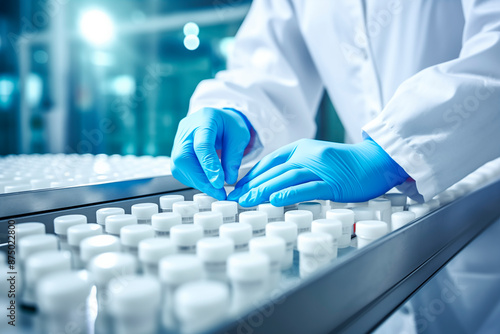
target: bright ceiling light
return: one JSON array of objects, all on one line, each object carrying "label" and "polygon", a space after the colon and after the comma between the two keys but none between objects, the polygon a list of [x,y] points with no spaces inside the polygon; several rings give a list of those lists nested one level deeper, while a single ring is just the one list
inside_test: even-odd
[{"label": "bright ceiling light", "polygon": [[199,32],[199,27],[196,23],[192,22],[189,22],[184,25],[183,30],[185,36],[192,35],[198,36]]},{"label": "bright ceiling light", "polygon": [[195,35],[187,35],[184,39],[184,46],[189,50],[195,50],[199,47],[200,43],[200,42],[199,38]]},{"label": "bright ceiling light", "polygon": [[83,37],[88,41],[93,44],[97,45],[101,45],[105,44],[109,42],[113,39],[114,33],[114,26],[112,21],[110,17],[104,12],[100,10],[96,9],[85,11],[82,16],[79,23],[79,27]]}]

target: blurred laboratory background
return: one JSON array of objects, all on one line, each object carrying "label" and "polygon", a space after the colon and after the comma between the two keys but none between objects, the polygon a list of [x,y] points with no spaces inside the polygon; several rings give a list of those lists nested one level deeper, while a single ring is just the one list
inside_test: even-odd
[{"label": "blurred laboratory background", "polygon": [[[0,3],[0,155],[38,153],[85,153],[98,154],[169,155],[178,123],[186,114],[191,94],[201,80],[212,77],[226,66],[226,60],[232,49],[234,37],[251,4],[248,0],[20,0],[7,0]],[[343,141],[344,131],[326,94],[318,111],[318,139]]]}]

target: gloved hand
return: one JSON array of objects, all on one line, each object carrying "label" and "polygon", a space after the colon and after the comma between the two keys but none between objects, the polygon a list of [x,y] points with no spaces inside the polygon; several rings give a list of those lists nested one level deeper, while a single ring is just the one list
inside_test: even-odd
[{"label": "gloved hand", "polygon": [[[224,180],[231,185],[236,182],[244,151],[250,141],[251,126],[247,119],[240,113],[231,109],[223,109],[203,108],[181,120],[174,141],[171,157],[171,168],[173,176],[187,186],[196,188],[219,200],[227,199],[224,187]],[[221,162],[216,151],[221,149]]]},{"label": "gloved hand", "polygon": [[359,202],[368,200],[383,194],[388,190],[406,180],[408,176],[404,170],[379,146],[372,139],[368,138],[358,144],[343,144],[307,139],[297,141],[281,148],[263,158],[247,175],[238,182],[234,191],[227,196],[229,200],[238,200],[242,206],[253,206],[268,200],[275,206],[285,206],[299,202],[317,199],[330,200],[338,202]]}]

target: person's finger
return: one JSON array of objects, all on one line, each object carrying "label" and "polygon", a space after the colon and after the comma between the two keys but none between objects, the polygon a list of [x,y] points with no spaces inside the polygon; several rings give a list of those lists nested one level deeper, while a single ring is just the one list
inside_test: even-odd
[{"label": "person's finger", "polygon": [[236,126],[235,124],[228,124],[224,129],[222,144],[221,160],[225,175],[225,181],[229,184],[233,184],[237,181],[238,173],[245,149],[250,141],[250,135],[249,131]]},{"label": "person's finger", "polygon": [[308,182],[286,188],[274,193],[270,197],[270,201],[272,205],[277,206],[285,206],[294,204],[300,202],[315,200],[328,200],[326,199],[334,200],[332,192],[330,186],[324,181],[311,181],[313,182]]},{"label": "person's finger", "polygon": [[224,186],[224,173],[215,148],[215,144],[217,135],[217,128],[213,126],[209,127],[200,127],[195,131],[193,141],[193,148],[199,162],[199,164],[204,172],[208,181],[212,184],[214,188],[219,189]]}]

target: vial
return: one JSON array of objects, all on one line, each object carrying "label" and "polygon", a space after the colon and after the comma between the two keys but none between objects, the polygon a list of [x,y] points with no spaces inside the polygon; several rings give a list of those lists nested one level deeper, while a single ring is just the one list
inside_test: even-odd
[{"label": "vial", "polygon": [[212,203],[217,201],[216,199],[204,193],[201,193],[193,195],[193,201],[198,204],[199,210],[199,212],[211,211],[211,205]]},{"label": "vial", "polygon": [[154,238],[150,238],[141,240],[138,246],[138,256],[142,266],[142,272],[147,275],[158,277],[158,265],[160,260],[165,256],[175,254],[176,250],[176,246],[174,244],[169,238],[163,237],[158,237]]},{"label": "vial", "polygon": [[120,231],[121,247],[123,252],[128,253],[132,255],[137,258],[138,256],[138,246],[141,241],[149,238],[153,238],[155,233],[153,228],[148,225],[131,225],[123,227]]},{"label": "vial", "polygon": [[105,225],[105,221],[108,216],[117,215],[121,215],[125,214],[125,210],[123,208],[115,207],[109,207],[107,208],[102,208],[97,210],[96,213],[96,222],[100,225]]},{"label": "vial", "polygon": [[257,237],[265,235],[265,227],[268,222],[267,213],[262,211],[246,211],[248,212],[243,212],[239,214],[239,222],[248,224],[252,226],[252,237]]},{"label": "vial", "polygon": [[67,234],[68,244],[70,248],[73,269],[83,269],[84,265],[80,257],[80,242],[85,238],[102,234],[102,226],[98,224],[84,224],[76,225],[71,227],[67,230]]},{"label": "vial", "polygon": [[376,215],[376,211],[371,208],[367,206],[362,206],[358,207],[353,207],[349,209],[352,210],[354,214],[354,223],[352,231],[352,237],[354,237],[355,236],[356,224],[358,221],[365,220],[374,220],[377,218]]},{"label": "vial", "polygon": [[105,224],[105,231],[107,234],[119,237],[121,228],[125,226],[133,225],[137,225],[138,223],[136,216],[129,214],[122,214],[118,215],[114,215],[106,217]]},{"label": "vial", "polygon": [[293,251],[296,242],[298,231],[296,223],[280,221],[282,222],[274,222],[266,224],[266,236],[282,238],[285,241],[286,247],[285,257],[284,258],[281,267],[282,270],[286,270],[292,267],[293,263]]},{"label": "vial", "polygon": [[137,220],[138,224],[147,224],[151,225],[151,216],[158,213],[158,205],[154,203],[138,203],[140,204],[136,204],[132,205],[131,210],[131,214],[137,217]]},{"label": "vial", "polygon": [[286,246],[285,242],[282,238],[267,236],[253,238],[249,243],[249,249],[250,253],[260,253],[264,254],[269,258],[270,262],[270,273],[267,290],[271,292],[277,287],[280,280],[281,270],[281,265],[284,259],[286,251]]},{"label": "vial", "polygon": [[342,236],[343,227],[342,226],[342,222],[338,220],[326,219],[320,219],[312,222],[311,232],[318,233],[324,233],[328,234],[332,237],[331,254],[331,258],[333,259],[337,258],[338,250],[338,245],[339,241]]},{"label": "vial", "polygon": [[380,216],[376,219],[386,222],[389,227],[391,227],[391,215],[392,213],[391,202],[389,199],[383,198],[376,198],[368,201],[368,206],[374,210],[379,212]]},{"label": "vial", "polygon": [[230,304],[230,296],[228,286],[220,282],[212,281],[199,281],[185,284],[176,291],[175,296],[175,311],[180,323],[180,330],[182,334],[196,333],[200,333],[209,329],[224,320],[227,316]]},{"label": "vial", "polygon": [[160,205],[162,212],[172,212],[172,209],[173,203],[184,201],[185,199],[183,195],[164,195],[159,198]]},{"label": "vial", "polygon": [[59,245],[61,250],[69,250],[69,247],[67,243],[67,229],[72,226],[82,224],[87,224],[87,220],[86,216],[78,214],[72,215],[67,215],[56,217],[54,220],[54,233],[58,236],[59,240]]},{"label": "vial", "polygon": [[154,278],[150,276],[123,276],[111,280],[109,284],[110,298],[110,312],[114,320],[113,325],[116,334],[133,334],[137,333],[146,334],[153,334],[158,332],[158,310],[160,306],[161,298],[161,288],[159,282]]},{"label": "vial", "polygon": [[345,248],[350,246],[352,232],[353,228],[354,220],[354,212],[349,209],[333,209],[326,212],[326,219],[339,220],[342,224],[342,235],[340,239],[338,248]]},{"label": "vial", "polygon": [[404,211],[406,207],[407,200],[407,196],[403,194],[399,193],[389,193],[382,196],[387,199],[391,202],[391,211],[392,213],[397,212]]},{"label": "vial", "polygon": [[232,239],[220,237],[220,238],[211,237],[200,239],[197,243],[197,248],[196,253],[198,258],[202,261],[204,268],[204,276],[206,279],[227,282],[227,277],[226,271],[227,265],[227,260],[230,255],[234,253],[234,242]]},{"label": "vial", "polygon": [[393,230],[399,229],[417,218],[414,212],[408,211],[400,211],[402,212],[397,212],[393,213],[391,217],[392,225]]},{"label": "vial", "polygon": [[228,259],[228,265],[227,272],[231,283],[232,291],[232,301],[231,309],[234,314],[239,314],[255,306],[261,301],[267,291],[267,283],[269,279],[270,271],[270,261],[267,255],[259,253],[251,253],[245,252],[231,255]]},{"label": "vial", "polygon": [[290,205],[284,206],[284,213],[285,213],[292,210],[297,210],[298,208],[298,204],[294,204]]},{"label": "vial", "polygon": [[203,229],[201,226],[192,224],[183,224],[181,225],[177,225],[172,227],[170,237],[172,241],[177,248],[177,253],[192,254],[196,254],[196,244],[203,236]]},{"label": "vial", "polygon": [[389,228],[387,223],[383,221],[373,220],[367,221],[361,221],[357,223],[357,230],[358,248],[364,247],[370,243],[383,236],[389,232]]},{"label": "vial", "polygon": [[39,281],[36,289],[38,305],[42,321],[42,333],[67,333],[70,324],[73,333],[86,333],[90,330],[87,319],[89,318],[87,301],[89,297],[91,289],[91,284],[85,271],[77,272],[59,272],[48,275]]},{"label": "vial", "polygon": [[182,224],[182,218],[180,214],[172,212],[163,212],[161,213],[157,213],[152,216],[152,226],[155,231],[155,235],[159,237],[170,237],[170,230],[173,226]]},{"label": "vial", "polygon": [[297,225],[298,229],[298,234],[300,234],[306,232],[310,232],[311,228],[311,224],[314,216],[312,212],[308,210],[302,210],[298,209],[300,210],[296,210],[290,211],[285,213],[285,221],[294,223]]},{"label": "vial", "polygon": [[429,206],[431,212],[439,208],[440,206],[440,201],[434,198],[424,203],[428,206]]},{"label": "vial", "polygon": [[83,263],[87,265],[92,258],[100,254],[108,252],[119,252],[121,247],[120,246],[120,240],[118,237],[110,235],[99,235],[97,236],[89,237],[82,240],[80,244],[80,256]]},{"label": "vial", "polygon": [[252,236],[252,228],[250,224],[243,223],[230,223],[221,225],[219,232],[220,236],[224,238],[228,238],[233,240],[235,252],[244,252],[248,251],[248,244]]},{"label": "vial", "polygon": [[18,242],[24,238],[24,237],[32,235],[42,235],[46,233],[45,225],[43,223],[37,222],[27,222],[29,223],[24,223],[16,224],[15,234],[16,242]]},{"label": "vial", "polygon": [[222,214],[223,218],[223,224],[232,223],[236,222],[237,215],[238,211],[238,206],[237,202],[231,201],[216,201],[218,202],[213,202],[211,207],[213,212],[219,212]]},{"label": "vial", "polygon": [[173,203],[173,204],[172,208],[173,212],[180,214],[182,218],[182,224],[193,224],[193,220],[194,214],[199,212],[199,210],[198,206],[195,202],[191,201],[180,201]]},{"label": "vial", "polygon": [[238,202],[238,216],[245,212],[252,212],[257,210],[257,206],[245,207],[241,206]]},{"label": "vial", "polygon": [[417,219],[424,216],[428,213],[430,212],[430,207],[426,204],[413,204],[408,207],[408,211],[415,213],[416,219]]},{"label": "vial", "polygon": [[302,278],[306,277],[321,268],[327,265],[332,259],[332,249],[333,239],[331,235],[323,232],[308,232],[299,235],[297,242],[300,256],[299,263],[299,267],[300,277]]},{"label": "vial", "polygon": [[269,203],[264,203],[266,204],[262,204],[258,205],[258,211],[264,212],[267,213],[268,218],[268,222],[272,222],[283,221],[284,217],[284,208],[282,207],[276,207]]},{"label": "vial", "polygon": [[223,215],[219,212],[206,211],[204,212],[199,212],[194,215],[194,224],[203,227],[203,232],[205,237],[214,237],[219,236],[219,228],[223,223]]},{"label": "vial", "polygon": [[322,218],[321,216],[322,212],[322,205],[318,202],[303,202],[298,204],[298,210],[305,211],[309,211],[312,213],[313,217],[314,218],[310,221],[315,220]]}]

